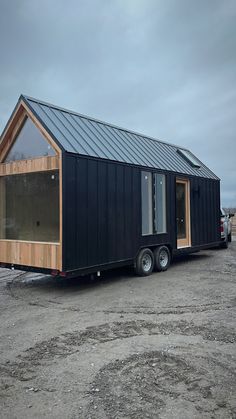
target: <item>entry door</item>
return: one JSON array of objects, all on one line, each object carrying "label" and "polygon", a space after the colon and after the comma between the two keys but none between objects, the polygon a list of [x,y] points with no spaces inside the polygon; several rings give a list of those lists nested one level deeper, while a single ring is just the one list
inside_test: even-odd
[{"label": "entry door", "polygon": [[191,246],[190,227],[190,186],[188,180],[176,179],[176,212],[177,234],[177,248],[187,247]]}]

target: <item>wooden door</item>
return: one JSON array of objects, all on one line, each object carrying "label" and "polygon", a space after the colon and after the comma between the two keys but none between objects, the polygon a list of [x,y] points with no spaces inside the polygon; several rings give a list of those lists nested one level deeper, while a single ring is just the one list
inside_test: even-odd
[{"label": "wooden door", "polygon": [[176,179],[176,214],[177,236],[177,248],[189,247],[191,246],[190,227],[190,184],[188,180]]}]

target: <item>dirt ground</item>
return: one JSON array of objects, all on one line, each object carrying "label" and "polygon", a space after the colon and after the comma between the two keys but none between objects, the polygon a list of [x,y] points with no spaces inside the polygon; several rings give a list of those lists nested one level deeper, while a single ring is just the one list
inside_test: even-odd
[{"label": "dirt ground", "polygon": [[174,418],[236,418],[236,241],[232,241],[228,250],[213,250],[201,252],[175,261],[166,273],[153,273],[149,278],[135,277],[131,269],[112,271],[97,280],[83,279],[57,281],[45,276],[0,269],[0,418],[64,418],[74,419],[153,418],[169,419]]}]

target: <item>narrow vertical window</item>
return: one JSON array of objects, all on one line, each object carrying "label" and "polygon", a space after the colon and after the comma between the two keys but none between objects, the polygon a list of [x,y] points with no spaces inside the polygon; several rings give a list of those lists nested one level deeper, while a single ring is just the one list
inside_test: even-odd
[{"label": "narrow vertical window", "polygon": [[153,198],[152,183],[152,173],[150,172],[146,172],[142,171],[141,173],[142,199],[142,235],[154,234],[153,233],[153,203],[152,196]]},{"label": "narrow vertical window", "polygon": [[155,207],[154,210],[154,223],[155,233],[165,233],[166,231],[166,186],[165,175],[164,175],[156,173],[154,175],[154,192],[155,190],[154,203]]}]

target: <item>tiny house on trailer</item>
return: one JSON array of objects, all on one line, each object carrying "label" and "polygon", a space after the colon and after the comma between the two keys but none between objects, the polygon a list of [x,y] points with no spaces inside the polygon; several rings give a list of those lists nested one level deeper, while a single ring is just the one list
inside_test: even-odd
[{"label": "tiny house on trailer", "polygon": [[87,274],[125,265],[134,265],[136,272],[141,275],[149,275],[154,268],[160,271],[168,268],[172,255],[182,252],[193,252],[218,245],[220,241],[220,180],[189,151],[183,148],[170,144],[25,96],[21,96],[1,136],[0,149],[0,266],[64,276]]}]

